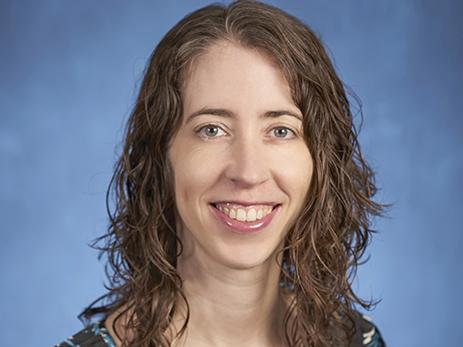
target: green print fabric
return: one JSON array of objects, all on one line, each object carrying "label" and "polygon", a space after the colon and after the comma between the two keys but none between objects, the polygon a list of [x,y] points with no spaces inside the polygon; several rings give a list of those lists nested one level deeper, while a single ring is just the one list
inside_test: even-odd
[{"label": "green print fabric", "polygon": [[[59,344],[55,345],[55,347],[116,347],[116,344],[109,334],[108,330],[103,326],[102,322],[92,323],[92,324]],[[386,347],[382,337],[377,327],[372,323],[368,317],[359,314],[356,322],[357,324],[357,332],[354,337],[350,347]]]}]

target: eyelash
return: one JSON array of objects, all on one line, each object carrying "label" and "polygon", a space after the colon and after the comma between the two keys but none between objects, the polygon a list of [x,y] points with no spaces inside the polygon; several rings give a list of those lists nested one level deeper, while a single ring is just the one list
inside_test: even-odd
[{"label": "eyelash", "polygon": [[[198,135],[199,133],[201,137],[206,137],[204,138],[212,139],[221,136],[208,136],[200,133],[205,129],[210,128],[217,128],[225,132],[219,125],[213,124],[207,124],[203,126],[202,126],[195,131]],[[276,129],[286,129],[293,134],[293,138],[297,137],[297,133],[295,131],[288,127],[284,126],[277,126],[271,129],[272,131]],[[284,137],[278,137],[276,138],[280,138],[284,140],[288,140],[292,138]]]}]

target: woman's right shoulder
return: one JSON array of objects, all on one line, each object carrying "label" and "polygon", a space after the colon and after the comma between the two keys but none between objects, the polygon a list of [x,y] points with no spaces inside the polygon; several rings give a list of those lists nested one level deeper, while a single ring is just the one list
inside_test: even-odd
[{"label": "woman's right shoulder", "polygon": [[83,329],[55,346],[56,347],[117,347],[114,341],[110,335],[107,329],[103,326],[102,322],[96,322],[91,324]]}]

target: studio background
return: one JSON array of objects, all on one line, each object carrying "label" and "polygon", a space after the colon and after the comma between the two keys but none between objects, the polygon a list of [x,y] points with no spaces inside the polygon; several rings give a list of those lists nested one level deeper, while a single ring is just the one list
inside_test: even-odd
[{"label": "studio background", "polygon": [[[146,62],[152,50],[166,32],[187,13],[210,3],[206,1],[132,1],[0,0],[0,7],[0,234],[0,310],[0,346],[49,346],[59,342],[83,327],[75,316],[89,303],[103,293],[104,271],[96,252],[86,245],[106,231],[105,193],[122,138],[124,125],[133,104]],[[318,33],[326,45],[344,82],[353,89],[363,102],[364,122],[359,139],[367,159],[377,173],[378,201],[395,203],[385,219],[377,220],[374,226],[380,233],[374,237],[369,252],[371,260],[360,268],[355,286],[363,297],[381,298],[382,302],[369,314],[378,325],[389,347],[459,346],[463,340],[461,293],[463,289],[462,269],[463,161],[461,156],[463,125],[461,114],[463,44],[462,1],[444,1],[344,1],[268,1],[305,21]]]}]

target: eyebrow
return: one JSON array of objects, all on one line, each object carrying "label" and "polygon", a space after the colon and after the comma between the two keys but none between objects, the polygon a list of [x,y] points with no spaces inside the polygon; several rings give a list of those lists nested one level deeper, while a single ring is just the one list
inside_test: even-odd
[{"label": "eyebrow", "polygon": [[[194,112],[187,117],[186,122],[187,123],[191,121],[194,118],[201,115],[211,115],[229,118],[235,117],[235,114],[231,111],[226,109],[214,108],[202,108],[199,110]],[[275,118],[286,115],[294,117],[301,121],[302,121],[302,117],[298,114],[288,110],[274,110],[270,111],[267,111],[260,117],[265,118]]]}]

